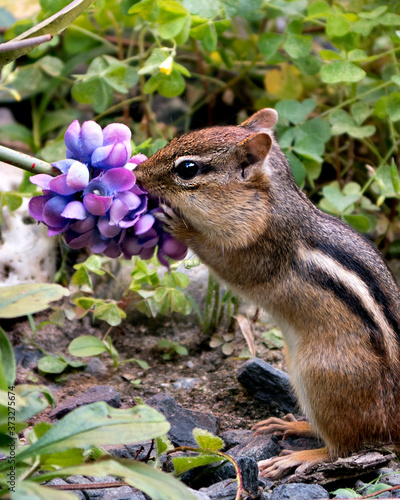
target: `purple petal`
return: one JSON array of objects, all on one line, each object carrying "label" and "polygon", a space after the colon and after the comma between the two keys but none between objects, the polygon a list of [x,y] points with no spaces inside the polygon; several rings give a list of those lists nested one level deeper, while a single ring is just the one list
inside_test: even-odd
[{"label": "purple petal", "polygon": [[61,215],[62,216],[69,219],[74,219],[81,220],[85,219],[88,215],[84,206],[80,201],[75,200],[68,203],[62,212]]},{"label": "purple petal", "polygon": [[140,245],[144,248],[151,248],[155,246],[156,246],[159,241],[159,237],[156,230],[152,227],[148,232],[140,236],[138,241]]},{"label": "purple petal", "polygon": [[122,252],[122,251],[119,245],[113,240],[111,240],[106,249],[103,251],[104,255],[105,255],[111,258],[116,258],[120,256]]},{"label": "purple petal", "polygon": [[113,196],[100,196],[93,193],[88,193],[84,196],[83,203],[87,211],[93,215],[98,215],[100,216],[105,215],[111,206],[113,200]]},{"label": "purple petal", "polygon": [[126,191],[132,188],[135,182],[135,177],[132,172],[124,168],[112,168],[103,175],[102,180],[107,186],[110,191],[117,192],[122,191]]},{"label": "purple petal", "polygon": [[115,225],[119,223],[125,216],[125,215],[129,213],[130,210],[128,206],[122,201],[118,199],[115,199],[112,204],[110,210],[110,219],[111,223]]},{"label": "purple petal", "polygon": [[78,235],[69,229],[66,233],[64,237],[67,244],[67,245],[73,249],[78,249],[83,248],[88,246],[91,237],[92,231],[89,231],[83,234]]},{"label": "purple petal", "polygon": [[102,236],[103,236],[107,238],[112,238],[116,236],[121,232],[121,228],[119,226],[115,225],[111,225],[109,220],[108,217],[100,217],[98,221],[97,226]]},{"label": "purple petal", "polygon": [[103,135],[102,128],[95,122],[90,120],[83,123],[80,134],[80,144],[83,155],[89,158],[95,149],[103,145]]},{"label": "purple petal", "polygon": [[95,253],[103,253],[109,242],[109,240],[108,239],[104,240],[98,231],[93,231],[88,245],[91,250]]},{"label": "purple petal", "polygon": [[169,269],[170,269],[170,265],[169,261],[165,258],[165,255],[163,251],[159,248],[157,252],[157,257],[160,263]]},{"label": "purple petal", "polygon": [[50,189],[49,184],[49,183],[53,178],[53,176],[46,174],[37,174],[37,175],[30,177],[30,182],[38,186],[42,189],[48,190]]},{"label": "purple petal", "polygon": [[146,195],[148,194],[147,191],[137,185],[135,185],[130,191],[138,195]]},{"label": "purple petal", "polygon": [[129,160],[128,165],[133,164],[133,168],[134,168],[139,164],[147,160],[148,159],[146,155],[142,154],[139,154],[135,155]]},{"label": "purple petal", "polygon": [[118,142],[130,141],[131,137],[131,131],[127,126],[123,124],[114,123],[106,126],[103,131],[103,136],[104,140],[103,144],[106,145],[112,144]]},{"label": "purple petal", "polygon": [[122,143],[117,143],[104,146],[96,149],[93,153],[91,159],[92,164],[94,167],[107,168],[117,168],[122,167],[128,162],[131,150],[131,147],[127,148],[126,144]]},{"label": "purple petal", "polygon": [[80,148],[79,142],[81,128],[78,120],[76,118],[69,126],[65,133],[64,137],[64,141],[68,149],[74,156],[77,160],[79,158]]},{"label": "purple petal", "polygon": [[74,192],[82,190],[88,185],[89,181],[89,171],[86,165],[83,164],[76,160],[70,167],[67,174],[66,183],[69,188],[74,190]]},{"label": "purple petal", "polygon": [[134,231],[136,235],[141,235],[147,232],[153,225],[155,221],[155,218],[150,214],[146,214],[141,217],[134,227]]},{"label": "purple petal", "polygon": [[154,253],[155,247],[151,247],[149,248],[142,248],[142,249],[139,255],[140,255],[140,258],[144,260],[147,260],[153,257]]},{"label": "purple petal", "polygon": [[48,200],[45,204],[43,208],[43,222],[47,225],[53,228],[57,228],[65,225],[70,222],[60,215],[67,204],[67,200],[61,196],[56,196]]},{"label": "purple petal", "polygon": [[141,199],[135,194],[130,191],[124,191],[126,192],[118,193],[115,197],[115,198],[121,201],[127,206],[129,210],[133,210],[139,207],[141,203]]},{"label": "purple petal", "polygon": [[[72,159],[65,159],[55,162],[52,163],[52,167],[53,166],[57,168],[64,174],[68,173],[70,166],[77,160],[70,158]],[[67,151],[67,157],[68,155],[68,149]]]},{"label": "purple petal", "polygon": [[58,194],[65,196],[67,196],[75,193],[77,190],[73,189],[67,185],[67,175],[69,174],[62,174],[54,178],[49,182],[49,186],[52,191]]},{"label": "purple petal", "polygon": [[29,212],[32,217],[41,222],[44,222],[43,217],[43,211],[44,205],[53,197],[51,196],[36,196],[30,199],[28,206]]},{"label": "purple petal", "polygon": [[167,235],[160,246],[163,253],[164,253],[169,257],[175,260],[182,260],[186,256],[188,248],[182,243],[176,240],[171,236]]},{"label": "purple petal", "polygon": [[79,234],[85,233],[89,231],[94,228],[97,221],[96,217],[92,215],[87,215],[86,219],[80,220],[79,220],[71,225],[70,228],[77,233],[81,233]]},{"label": "purple petal", "polygon": [[66,222],[63,226],[54,228],[55,227],[48,227],[48,229],[47,233],[49,237],[57,235],[67,230],[69,226],[69,222]]},{"label": "purple petal", "polygon": [[126,259],[130,259],[133,255],[139,255],[142,249],[142,246],[138,244],[138,240],[136,236],[131,236],[125,238],[121,245],[122,250]]}]

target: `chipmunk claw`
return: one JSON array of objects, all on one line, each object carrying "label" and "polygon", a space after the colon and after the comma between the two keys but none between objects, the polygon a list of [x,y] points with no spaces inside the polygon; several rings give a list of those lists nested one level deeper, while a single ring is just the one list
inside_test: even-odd
[{"label": "chipmunk claw", "polygon": [[160,204],[161,211],[154,212],[154,217],[163,224],[163,229],[170,234],[175,235],[185,227],[184,223],[179,215],[175,212],[173,208],[165,204]]},{"label": "chipmunk claw", "polygon": [[283,435],[283,440],[293,436],[300,436],[309,437],[315,435],[310,425],[304,421],[298,421],[291,413],[282,418],[271,417],[266,420],[259,422],[252,427],[255,435],[265,434],[266,435]]}]

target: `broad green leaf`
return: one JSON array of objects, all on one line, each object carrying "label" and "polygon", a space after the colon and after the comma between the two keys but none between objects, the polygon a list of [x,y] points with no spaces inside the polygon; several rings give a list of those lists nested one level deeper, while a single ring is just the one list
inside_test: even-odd
[{"label": "broad green leaf", "polygon": [[46,114],[40,122],[40,133],[44,135],[45,134],[61,127],[69,125],[72,121],[80,117],[80,112],[75,109],[61,109],[54,111],[47,111]]},{"label": "broad green leaf", "polygon": [[39,360],[38,365],[38,369],[45,373],[51,373],[55,374],[62,373],[68,365],[60,359],[53,356],[44,356]]},{"label": "broad green leaf", "polygon": [[109,459],[105,458],[103,461],[71,467],[48,473],[44,473],[42,477],[33,478],[37,481],[47,481],[55,477],[77,475],[104,477],[111,475],[119,477],[132,486],[144,492],[154,500],[196,500],[197,497],[182,483],[171,475],[161,472],[153,467],[136,460],[118,459]]},{"label": "broad green leaf", "polygon": [[350,498],[361,498],[362,496],[354,491],[353,489],[349,488],[340,488],[332,492],[335,495],[339,497]]},{"label": "broad green leaf", "polygon": [[85,267],[81,267],[72,275],[71,279],[71,283],[80,287],[84,286],[91,290],[92,289],[92,285],[90,276],[86,268]]},{"label": "broad green leaf", "polygon": [[96,356],[108,350],[103,341],[93,336],[89,335],[85,335],[75,338],[69,345],[68,350],[71,355],[78,357]]},{"label": "broad green leaf", "polygon": [[16,418],[16,422],[24,422],[29,419],[45,410],[50,402],[53,408],[55,404],[54,396],[46,386],[40,385],[36,385],[22,384],[15,387],[15,392],[19,397],[23,399],[24,403],[23,405],[17,407]]},{"label": "broad green leaf", "polygon": [[400,181],[399,172],[396,164],[393,160],[392,163],[390,167],[390,173],[393,186],[395,192],[398,193],[400,192]]},{"label": "broad green leaf", "polygon": [[331,128],[326,120],[319,118],[313,118],[315,119],[308,120],[300,126],[300,129],[308,135],[312,136],[319,141],[326,143],[331,137]]},{"label": "broad green leaf", "polygon": [[261,53],[265,59],[268,59],[275,55],[277,51],[282,44],[285,38],[285,36],[281,34],[270,32],[262,33],[259,37],[258,42],[258,46]]},{"label": "broad green leaf", "polygon": [[203,429],[195,428],[192,433],[194,438],[199,446],[202,450],[211,451],[217,451],[221,450],[224,446],[224,442],[222,439]]},{"label": "broad green leaf", "polygon": [[216,50],[218,38],[214,24],[212,22],[208,22],[195,27],[190,30],[190,36],[196,40],[200,40],[203,47],[206,51],[212,52]]},{"label": "broad green leaf", "polygon": [[116,326],[120,324],[122,319],[126,318],[126,313],[115,304],[111,303],[109,304],[99,304],[95,306],[94,313],[94,317],[105,321],[112,326]]},{"label": "broad green leaf", "polygon": [[392,75],[391,78],[391,79],[396,85],[400,86],[400,76],[396,75]]},{"label": "broad green leaf", "polygon": [[41,311],[50,307],[49,303],[53,301],[59,300],[63,297],[69,295],[69,291],[65,288],[57,284],[37,283],[28,283],[24,284],[4,287],[0,288],[0,318],[12,318],[35,313]]},{"label": "broad green leaf", "polygon": [[91,104],[96,112],[101,113],[111,104],[113,96],[113,91],[107,82],[102,77],[96,76],[77,81],[72,87],[71,93],[73,98],[78,102],[85,104]]},{"label": "broad green leaf", "polygon": [[330,13],[331,9],[330,5],[324,0],[317,0],[309,5],[307,8],[308,16],[311,17],[324,17],[324,15],[326,15]]},{"label": "broad green leaf", "polygon": [[379,99],[375,104],[375,114],[381,118],[388,116],[393,121],[400,121],[400,92],[392,92],[389,96],[385,96]]},{"label": "broad green leaf", "polygon": [[354,214],[350,214],[352,215],[344,215],[343,218],[345,222],[346,222],[360,233],[364,233],[368,231],[370,228],[370,222],[369,220],[366,216],[362,215]]},{"label": "broad green leaf", "polygon": [[166,49],[154,48],[144,65],[138,72],[139,75],[146,74],[151,74],[158,70],[160,65],[162,64],[169,55],[169,50],[168,52]]},{"label": "broad green leaf", "polygon": [[218,13],[220,8],[219,2],[214,0],[202,0],[201,2],[197,0],[182,0],[182,5],[193,15],[197,15],[204,18],[211,18],[215,17]]},{"label": "broad green leaf", "polygon": [[203,453],[196,456],[179,457],[171,458],[174,466],[175,474],[179,476],[185,472],[193,468],[207,465],[212,463],[224,461],[223,457],[213,454],[207,454]]},{"label": "broad green leaf", "polygon": [[160,9],[160,13],[157,20],[159,24],[159,29],[158,31],[161,38],[168,39],[173,38],[179,34],[187,22],[187,18],[189,17],[189,13],[182,4],[175,0],[159,0],[158,2]]},{"label": "broad green leaf", "polygon": [[[46,34],[55,35],[61,32],[66,28],[95,1],[93,0],[74,0],[60,11],[32,28],[18,36],[13,40],[23,40],[34,36],[38,36]],[[24,47],[0,54],[0,68],[12,61],[30,52],[35,47]]]},{"label": "broad green leaf", "polygon": [[327,20],[326,32],[328,37],[331,38],[338,37],[342,37],[349,33],[351,29],[351,24],[342,14],[336,13],[332,13],[328,15]]},{"label": "broad green leaf", "polygon": [[21,124],[17,123],[9,123],[6,125],[0,125],[0,135],[3,142],[8,142],[19,141],[31,145],[32,141],[32,134],[31,130],[27,127]]},{"label": "broad green leaf", "polygon": [[306,57],[301,57],[293,60],[294,65],[304,76],[308,76],[315,75],[319,72],[322,65],[321,61],[316,57],[310,54]]},{"label": "broad green leaf", "polygon": [[374,19],[378,18],[387,11],[388,7],[386,6],[379,6],[371,11],[365,12],[359,12],[358,15],[360,18],[369,19]]},{"label": "broad green leaf", "polygon": [[139,14],[143,18],[150,22],[155,22],[159,15],[159,6],[157,0],[144,0],[137,2],[128,10],[128,14],[132,15]]},{"label": "broad green leaf", "polygon": [[[60,420],[36,442],[29,446],[20,449],[16,456],[16,462],[18,463],[27,458],[45,454],[56,453],[73,448],[86,449],[93,445],[102,446],[114,444],[122,444],[140,442],[144,440],[151,439],[168,432],[170,425],[161,414],[149,406],[139,405],[129,409],[115,409],[102,402],[97,402],[79,408],[73,411]],[[8,464],[0,464],[0,470],[4,470]]]},{"label": "broad green leaf", "polygon": [[319,55],[320,55],[322,59],[331,61],[332,60],[343,60],[343,58],[341,54],[332,50],[324,49],[319,51]]},{"label": "broad green leaf", "polygon": [[346,209],[357,201],[358,201],[361,195],[359,194],[346,195],[342,194],[339,190],[331,186],[325,186],[322,191],[324,196],[336,209],[338,213],[343,213]]},{"label": "broad green leaf", "polygon": [[37,63],[41,69],[51,76],[55,77],[60,76],[64,68],[64,64],[62,60],[56,57],[47,55],[39,59]]},{"label": "broad green leaf", "polygon": [[275,108],[279,115],[280,116],[288,120],[292,123],[297,124],[305,120],[309,113],[315,109],[317,102],[313,99],[307,99],[301,103],[298,101],[291,99],[289,100],[285,100],[278,102]]},{"label": "broad green leaf", "polygon": [[39,485],[30,481],[18,481],[14,492],[11,496],[12,500],[54,500],[55,496],[57,497],[57,500],[76,500],[78,497],[74,494],[64,491],[56,491],[52,488]]},{"label": "broad green leaf", "polygon": [[20,195],[13,193],[8,192],[4,192],[3,194],[5,203],[9,211],[12,212],[16,210],[21,206],[22,202],[22,198]]},{"label": "broad green leaf", "polygon": [[306,170],[302,162],[290,151],[286,151],[285,154],[289,162],[292,173],[295,179],[297,185],[300,186],[304,183],[306,175]]},{"label": "broad green leaf", "polygon": [[311,136],[308,136],[300,141],[296,141],[295,145],[293,149],[296,153],[309,159],[322,163],[323,160],[322,155],[324,153],[325,149],[324,143]]},{"label": "broad green leaf", "polygon": [[185,82],[181,74],[177,70],[173,68],[171,74],[169,75],[162,74],[158,88],[159,93],[165,97],[174,97],[180,95],[184,91],[185,87]]},{"label": "broad green leaf", "polygon": [[326,83],[333,84],[343,82],[357,82],[361,80],[366,76],[366,72],[362,69],[350,62],[344,61],[334,61],[323,66],[321,70],[321,79]]},{"label": "broad green leaf", "polygon": [[367,55],[366,51],[358,49],[356,49],[348,52],[347,56],[349,61],[354,62],[360,62],[368,60],[369,56]]},{"label": "broad green leaf", "polygon": [[14,352],[8,337],[2,328],[0,326],[0,389],[8,392],[8,388],[13,386],[15,381],[16,373],[16,366]]},{"label": "broad green leaf", "polygon": [[386,13],[384,14],[378,18],[379,23],[385,26],[400,26],[400,15],[399,15],[392,13]]},{"label": "broad green leaf", "polygon": [[372,109],[370,108],[368,104],[362,101],[358,101],[351,106],[351,112],[355,122],[357,125],[361,125],[372,113]]},{"label": "broad green leaf", "polygon": [[359,139],[370,137],[374,134],[376,130],[375,126],[371,125],[366,125],[368,126],[351,126],[347,128],[346,132],[352,137]]},{"label": "broad green leaf", "polygon": [[358,33],[364,36],[369,36],[371,32],[379,23],[379,21],[374,19],[362,19],[353,24],[352,30],[356,33]]},{"label": "broad green leaf", "polygon": [[79,297],[75,299],[74,300],[75,304],[82,308],[86,310],[90,310],[92,306],[96,303],[96,299],[90,297],[82,296],[84,297]]},{"label": "broad green leaf", "polygon": [[294,59],[300,58],[308,56],[311,50],[312,44],[312,37],[308,35],[298,35],[294,34],[288,36],[283,45],[283,47],[290,57]]}]

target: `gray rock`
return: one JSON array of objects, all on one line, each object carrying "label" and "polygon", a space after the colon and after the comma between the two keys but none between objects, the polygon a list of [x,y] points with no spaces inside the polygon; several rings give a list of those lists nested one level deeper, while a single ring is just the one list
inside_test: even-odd
[{"label": "gray rock", "polygon": [[89,362],[84,371],[89,374],[95,377],[95,378],[102,379],[106,378],[108,375],[108,371],[106,366],[99,358],[93,357],[95,358],[91,358]]},{"label": "gray rock", "polygon": [[[55,478],[51,480],[44,486],[53,486],[66,485],[68,484],[64,479],[60,478]],[[72,493],[77,496],[80,500],[86,500],[86,498],[83,492],[78,490],[72,491],[68,491],[67,489],[67,491]],[[54,495],[57,496],[57,490],[54,490]]]},{"label": "gray rock", "polygon": [[231,479],[227,479],[225,480],[214,484],[207,488],[202,488],[198,491],[205,493],[211,500],[234,500],[236,496],[237,488],[237,482]]},{"label": "gray rock", "polygon": [[192,446],[197,447],[197,444],[193,437],[192,432],[194,428],[200,428],[205,429],[214,434],[218,434],[219,426],[219,419],[208,412],[207,414],[191,410],[185,409],[177,403],[171,395],[164,393],[160,393],[148,399],[146,403],[155,408],[163,414],[171,425],[171,429],[168,434],[168,437],[175,446]]},{"label": "gray rock", "polygon": [[259,435],[255,436],[252,436],[248,441],[229,449],[228,454],[234,457],[246,456],[252,458],[257,462],[263,460],[279,455],[281,449],[276,436],[266,435]]},{"label": "gray rock", "polygon": [[253,436],[253,432],[250,430],[239,429],[237,430],[229,430],[224,432],[219,435],[223,440],[225,444],[225,451],[242,444],[246,442]]},{"label": "gray rock", "polygon": [[104,385],[105,386],[95,386],[75,397],[70,398],[66,401],[58,406],[52,414],[51,417],[59,419],[76,408],[95,402],[102,401],[115,408],[120,407],[121,401],[120,395],[113,387]]},{"label": "gray rock", "polygon": [[252,358],[241,366],[237,372],[237,379],[256,399],[265,403],[271,406],[277,406],[283,411],[289,413],[298,411],[297,402],[290,385],[288,374],[276,368],[262,360],[257,358]]},{"label": "gray rock", "polygon": [[377,471],[382,476],[379,480],[380,483],[384,483],[389,485],[392,486],[399,486],[400,484],[400,471],[398,471],[388,468],[382,468]]},{"label": "gray rock", "polygon": [[40,358],[42,358],[44,355],[40,350],[32,348],[23,344],[18,346],[14,347],[14,351],[16,363],[18,366],[22,366],[23,368],[32,369],[36,367]]},{"label": "gray rock", "polygon": [[271,495],[270,500],[307,500],[329,498],[329,494],[322,486],[314,484],[296,483],[290,484],[283,484],[274,489]]},{"label": "gray rock", "polygon": [[209,496],[205,493],[200,491],[198,491],[188,488],[191,493],[197,498],[200,500],[211,500]]}]

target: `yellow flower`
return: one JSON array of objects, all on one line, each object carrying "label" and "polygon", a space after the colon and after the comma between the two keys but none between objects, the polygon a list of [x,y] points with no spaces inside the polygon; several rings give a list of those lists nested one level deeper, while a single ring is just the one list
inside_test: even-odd
[{"label": "yellow flower", "polygon": [[163,63],[159,65],[160,72],[166,74],[166,75],[170,75],[172,71],[173,60],[172,56],[169,56]]}]

